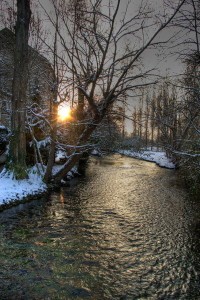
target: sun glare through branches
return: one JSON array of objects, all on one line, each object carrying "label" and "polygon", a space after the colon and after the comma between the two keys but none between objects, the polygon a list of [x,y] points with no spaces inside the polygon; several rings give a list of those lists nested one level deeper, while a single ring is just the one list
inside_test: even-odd
[{"label": "sun glare through branches", "polygon": [[63,121],[70,120],[71,118],[71,108],[67,105],[60,105],[58,109],[58,119],[59,121]]}]

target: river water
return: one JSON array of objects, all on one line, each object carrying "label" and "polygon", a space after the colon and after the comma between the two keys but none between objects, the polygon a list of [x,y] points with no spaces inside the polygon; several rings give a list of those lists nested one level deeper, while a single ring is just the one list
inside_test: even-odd
[{"label": "river water", "polygon": [[73,183],[70,188],[63,188],[58,192],[51,193],[48,197],[4,211],[0,215],[0,299],[28,299],[102,299],[141,299],[164,299],[200,299],[200,205],[187,197],[185,192],[177,185],[176,171],[159,168],[154,164],[116,155],[103,158],[91,158],[85,176]]}]

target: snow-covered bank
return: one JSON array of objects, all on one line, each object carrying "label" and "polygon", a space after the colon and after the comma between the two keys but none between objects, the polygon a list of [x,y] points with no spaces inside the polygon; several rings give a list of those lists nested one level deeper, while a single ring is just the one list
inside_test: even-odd
[{"label": "snow-covered bank", "polygon": [[175,167],[174,163],[168,158],[167,157],[165,152],[147,151],[136,152],[129,150],[119,150],[118,153],[120,153],[120,154],[135,158],[152,162],[154,162],[161,167],[172,169],[176,168]]},{"label": "snow-covered bank", "polygon": [[36,168],[32,168],[29,173],[29,177],[28,179],[20,180],[13,179],[13,174],[11,174],[7,173],[5,169],[0,173],[0,205],[13,202],[13,201],[20,200],[24,199],[25,197],[32,196],[36,194],[39,194],[44,192],[47,191],[47,187],[45,183],[42,181],[42,177],[40,176],[36,170]]},{"label": "snow-covered bank", "polygon": [[[45,169],[46,167],[39,164],[31,168],[28,172],[28,179],[20,180],[13,179],[13,173],[9,174],[4,168],[0,174],[0,206],[6,204],[11,204],[17,201],[24,200],[26,197],[31,198],[35,196],[40,195],[48,190],[47,186],[42,180],[42,173],[44,176]],[[56,153],[56,157],[55,161],[56,163],[53,167],[52,173],[54,174],[58,172],[62,167],[62,161],[66,161],[67,157],[65,151],[59,151]],[[77,167],[75,165],[68,173],[65,179],[69,180],[78,175]],[[67,182],[63,181],[61,182],[63,185]]]},{"label": "snow-covered bank", "polygon": [[[23,200],[27,197],[31,197],[39,195],[47,191],[48,189],[47,185],[42,181],[42,177],[38,172],[38,170],[35,165],[34,167],[29,170],[28,175],[29,179],[19,180],[13,179],[13,173],[9,174],[5,169],[0,172],[0,206],[6,204],[12,204],[12,202]],[[77,167],[73,167],[68,173],[66,177],[67,181],[73,178],[78,175],[80,175],[77,170]],[[59,171],[62,166],[63,165],[54,165],[53,170],[53,174],[54,174],[58,171]],[[39,165],[38,167],[40,168],[40,172],[42,173],[44,172]],[[62,181],[62,185],[66,182]]]}]

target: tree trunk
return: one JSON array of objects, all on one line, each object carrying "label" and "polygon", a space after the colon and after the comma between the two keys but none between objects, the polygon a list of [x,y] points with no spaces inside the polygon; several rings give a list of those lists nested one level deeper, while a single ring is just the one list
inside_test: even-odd
[{"label": "tree trunk", "polygon": [[[57,120],[58,108],[58,104],[53,102],[52,100],[51,113],[51,124],[52,128],[51,133],[51,142],[49,155],[47,165],[46,171],[44,177],[43,181],[47,183],[51,180],[52,174],[52,170],[55,160],[56,145],[57,133]],[[55,96],[57,95],[55,92]]]},{"label": "tree trunk", "polygon": [[28,38],[30,18],[31,14],[30,7],[30,0],[17,0],[17,19],[15,33],[16,35],[14,53],[14,71],[12,89],[12,109],[11,124],[12,134],[10,146],[10,151],[11,169],[13,170],[14,174],[17,179],[22,179],[27,177],[26,168],[26,134],[25,129],[26,107],[26,96],[28,77]]},{"label": "tree trunk", "polygon": [[[83,122],[84,116],[84,104],[85,106],[84,99],[84,95],[82,91],[80,90],[82,89],[78,89],[78,98],[77,113],[77,120],[81,122],[82,120]],[[83,126],[79,126],[82,127],[83,129]]]}]

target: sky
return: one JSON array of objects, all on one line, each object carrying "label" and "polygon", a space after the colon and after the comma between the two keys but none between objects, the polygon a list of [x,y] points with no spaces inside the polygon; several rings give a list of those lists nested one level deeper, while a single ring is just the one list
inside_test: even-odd
[{"label": "sky", "polygon": [[[178,63],[175,56],[163,58],[167,53],[162,54],[160,50],[156,52],[148,49],[143,56],[144,62],[147,66],[151,67],[156,66],[162,74],[166,74],[170,73],[175,74],[180,73],[182,70],[181,65],[179,60]],[[136,9],[137,9],[142,2],[146,2],[149,7],[154,11],[154,15],[164,14],[164,8],[163,4],[164,0],[148,0],[144,1],[138,0],[122,0],[120,6],[121,12],[124,12],[128,3],[129,3],[129,7],[127,15],[131,17]],[[53,10],[53,8],[50,0],[34,0],[33,3],[37,3],[38,2],[42,4],[47,11]],[[168,37],[171,32],[171,28],[170,30],[164,30],[160,37],[162,40]],[[1,0],[1,5],[5,2],[9,3],[13,3],[13,0]],[[47,24],[48,29],[51,31],[51,27],[49,21]],[[180,1],[178,0],[173,0],[174,4]],[[154,31],[149,30],[149,35]],[[107,4],[107,0],[104,0],[104,4]],[[114,0],[113,3],[117,3],[117,0]],[[107,9],[107,5],[105,5],[105,9]],[[1,28],[3,26],[0,24]]]},{"label": "sky", "polygon": [[[171,73],[175,75],[183,71],[180,62],[176,60],[176,56],[171,56],[166,57],[169,52],[157,51],[152,50],[148,49],[149,50],[145,51],[143,56],[144,62],[147,65],[151,68],[156,66],[162,74],[166,74]],[[153,14],[157,16],[165,13],[167,18],[170,15],[171,11],[164,12],[164,8],[163,4],[164,0],[146,0],[147,4],[151,10],[155,11]],[[127,15],[131,17],[136,9],[138,8],[142,1],[140,0],[122,0],[120,6],[121,12],[124,12],[128,3],[129,3],[129,7]],[[162,31],[160,37],[159,35],[160,40],[164,40],[168,38],[172,33],[172,28]],[[38,0],[48,11],[53,10],[52,3],[48,0]],[[153,33],[154,29],[148,31],[149,37]],[[174,5],[180,1],[178,0],[174,0],[173,3]],[[48,22],[48,28],[51,28],[50,24]],[[112,1],[116,4],[117,0]],[[107,8],[107,4],[105,6],[105,11]],[[107,0],[103,2],[107,3]]]},{"label": "sky", "polygon": [[[177,61],[175,56],[166,57],[169,52],[157,51],[152,50],[148,49],[149,50],[145,51],[143,56],[144,62],[147,65],[151,68],[156,66],[162,74],[166,74],[171,73],[175,75],[183,71],[179,61]],[[129,3],[129,7],[127,15],[131,17],[136,9],[137,9],[142,2],[146,2],[150,9],[154,11],[154,15],[158,16],[160,14],[164,15],[164,8],[163,4],[164,0],[148,0],[144,1],[138,0],[122,0],[120,6],[121,13],[124,12],[128,3]],[[51,1],[47,0],[38,0],[48,11],[53,10],[52,6]],[[160,36],[160,40],[164,40],[168,38],[171,34],[172,28],[162,31]],[[167,18],[170,14],[172,12],[168,10],[168,12],[165,12]],[[174,5],[180,1],[178,0],[173,0]],[[148,31],[149,37],[154,29]],[[50,24],[48,22],[48,28],[51,28]],[[107,3],[105,6],[105,11],[107,8]],[[112,1],[116,4],[117,0]],[[108,0],[103,1],[106,3]]]}]

